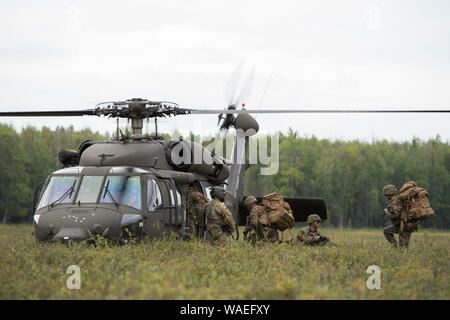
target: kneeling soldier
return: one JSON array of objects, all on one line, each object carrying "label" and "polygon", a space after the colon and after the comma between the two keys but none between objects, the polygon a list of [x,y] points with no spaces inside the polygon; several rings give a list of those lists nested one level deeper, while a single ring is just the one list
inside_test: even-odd
[{"label": "kneeling soldier", "polygon": [[321,219],[317,214],[312,214],[307,217],[308,226],[301,228],[297,238],[298,241],[303,243],[307,245],[328,245],[326,244],[336,245],[331,242],[329,238],[321,235],[318,231],[320,227]]},{"label": "kneeling soldier", "polygon": [[[244,231],[244,239],[248,240],[254,243],[258,240],[263,240],[273,242],[279,241],[279,235],[276,226],[272,225],[268,222],[267,214],[263,206],[257,205],[257,199],[253,196],[249,196],[245,199],[244,204],[249,212],[250,211],[249,215],[247,219],[246,227]],[[266,216],[266,223],[261,223],[260,217]]]},{"label": "kneeling soldier", "polygon": [[213,244],[223,244],[227,242],[229,238],[236,229],[234,220],[230,212],[223,202],[225,197],[225,190],[220,187],[214,187],[211,192],[211,197],[214,199],[210,201],[206,207],[205,213],[207,218],[207,230],[212,239]]}]

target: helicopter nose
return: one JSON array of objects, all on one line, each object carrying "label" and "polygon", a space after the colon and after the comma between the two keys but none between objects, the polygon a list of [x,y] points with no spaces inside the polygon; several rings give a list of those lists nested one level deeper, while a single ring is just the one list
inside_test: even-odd
[{"label": "helicopter nose", "polygon": [[62,243],[68,243],[69,241],[80,242],[88,239],[90,237],[89,236],[85,228],[70,228],[64,227],[66,228],[61,228],[58,233],[54,236],[54,240],[55,240]]},{"label": "helicopter nose", "polygon": [[38,241],[46,241],[67,242],[71,240],[76,241],[90,240],[94,236],[98,234],[107,238],[111,239],[120,237],[121,231],[121,221],[122,215],[115,210],[107,208],[61,208],[42,214],[35,225],[35,230]]}]

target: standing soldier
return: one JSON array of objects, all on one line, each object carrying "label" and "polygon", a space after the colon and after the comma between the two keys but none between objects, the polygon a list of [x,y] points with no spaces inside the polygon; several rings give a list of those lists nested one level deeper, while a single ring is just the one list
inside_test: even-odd
[{"label": "standing soldier", "polygon": [[236,228],[234,220],[230,212],[223,202],[225,197],[225,190],[220,187],[214,187],[211,192],[212,199],[206,207],[205,213],[207,218],[207,230],[212,240],[213,244],[222,244],[226,243]]},{"label": "standing soldier", "polygon": [[204,213],[205,207],[208,201],[206,197],[201,193],[195,190],[191,183],[188,188],[187,200],[188,214],[188,225],[189,229],[188,231],[190,240],[198,235],[198,225],[202,218]]},{"label": "standing soldier", "polygon": [[250,213],[247,219],[246,227],[244,233],[244,237],[253,243],[257,240],[265,240],[275,242],[279,240],[279,235],[276,227],[270,224],[266,218],[266,223],[262,224],[260,219],[263,215],[267,216],[263,206],[257,205],[257,199],[253,196],[249,196],[245,199],[244,204]]},{"label": "standing soldier", "polygon": [[307,217],[308,226],[301,228],[297,238],[298,241],[303,243],[307,245],[313,245],[311,246],[320,245],[324,245],[328,244],[335,245],[335,244],[331,242],[329,238],[321,235],[318,231],[320,227],[321,219],[317,214],[312,214]]},{"label": "standing soldier", "polygon": [[[410,237],[412,232],[417,231],[417,222],[408,222],[404,224],[404,229],[402,233],[400,229],[401,220],[401,216],[403,208],[402,204],[400,200],[396,194],[397,188],[393,185],[387,185],[383,187],[382,194],[389,200],[389,204],[384,210],[385,215],[391,220],[392,225],[384,228],[383,232],[386,239],[394,248],[398,246],[407,248],[408,246]],[[394,234],[399,234],[399,243],[397,244]]]}]

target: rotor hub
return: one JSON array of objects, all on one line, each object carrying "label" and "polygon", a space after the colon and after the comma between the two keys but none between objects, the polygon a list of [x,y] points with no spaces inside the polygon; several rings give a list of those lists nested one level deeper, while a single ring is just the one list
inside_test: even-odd
[{"label": "rotor hub", "polygon": [[[117,117],[137,120],[141,120],[147,118],[152,118],[172,116],[183,114],[191,114],[189,109],[180,108],[176,103],[163,101],[151,101],[146,99],[136,98],[123,101],[105,102],[98,104],[95,110],[95,115],[102,115],[110,117]],[[140,122],[136,122],[136,126],[138,126]]]}]

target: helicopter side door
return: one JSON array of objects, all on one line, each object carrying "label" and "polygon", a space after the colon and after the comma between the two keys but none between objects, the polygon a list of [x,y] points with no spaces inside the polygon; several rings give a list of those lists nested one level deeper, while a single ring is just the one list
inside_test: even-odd
[{"label": "helicopter side door", "polygon": [[168,204],[165,202],[167,198],[167,192],[164,185],[154,177],[145,175],[144,178],[144,192],[145,204],[143,216],[143,231],[146,236],[153,238],[161,237],[165,230],[165,211],[164,207]]},{"label": "helicopter side door", "polygon": [[169,197],[169,206],[167,207],[168,211],[168,226],[173,227],[179,228],[184,227],[186,219],[185,212],[180,191],[178,187],[172,179],[164,179],[163,182],[165,183]]},{"label": "helicopter side door", "polygon": [[159,237],[170,234],[171,231],[177,232],[184,228],[186,218],[185,217],[185,211],[182,202],[181,194],[178,188],[172,179],[156,179],[152,176],[148,176],[146,179],[146,200],[147,206],[144,215],[144,233],[151,238]]}]

